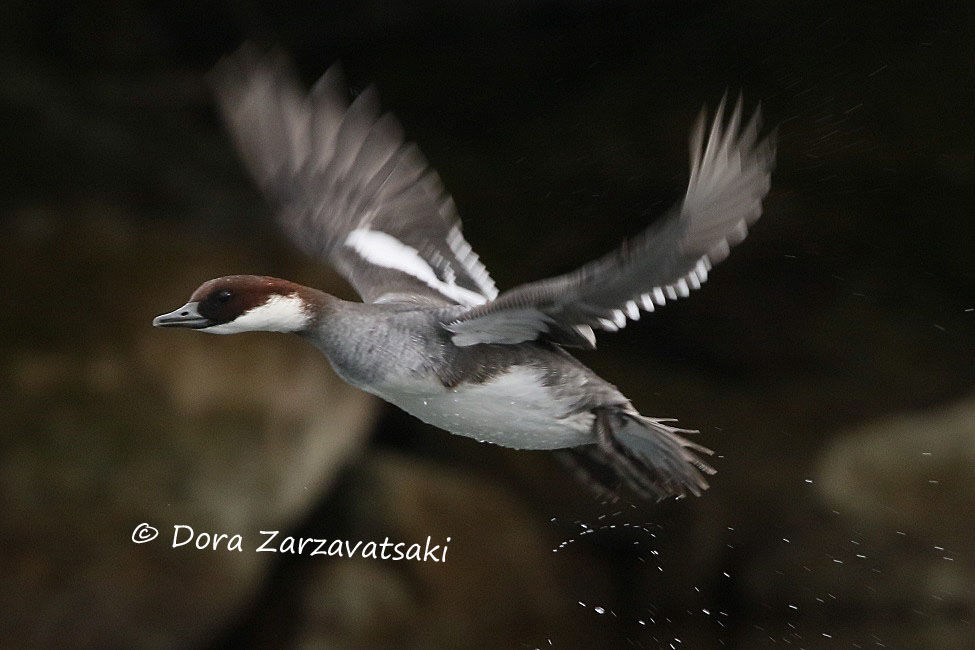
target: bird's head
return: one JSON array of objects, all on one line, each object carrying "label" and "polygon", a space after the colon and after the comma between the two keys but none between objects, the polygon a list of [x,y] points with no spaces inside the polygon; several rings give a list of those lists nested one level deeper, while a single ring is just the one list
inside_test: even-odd
[{"label": "bird's head", "polygon": [[196,290],[185,305],[169,313],[158,316],[152,321],[155,327],[182,327],[220,334],[230,334],[248,331],[298,332],[306,330],[315,321],[321,302],[318,291],[278,278],[248,275],[232,275],[207,281]]}]

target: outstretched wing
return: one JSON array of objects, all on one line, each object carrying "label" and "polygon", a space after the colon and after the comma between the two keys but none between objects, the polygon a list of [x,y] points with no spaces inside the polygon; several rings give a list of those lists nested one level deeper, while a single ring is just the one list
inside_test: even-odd
[{"label": "outstretched wing", "polygon": [[769,189],[774,157],[774,142],[771,136],[759,141],[760,108],[742,130],[742,103],[740,97],[726,126],[722,99],[705,144],[705,111],[701,113],[690,140],[690,178],[684,200],[638,236],[625,242],[620,248],[568,274],[519,286],[506,292],[493,301],[467,310],[444,324],[456,345],[464,346],[482,343],[517,343],[542,337],[569,346],[595,347],[593,328],[615,331],[625,326],[628,319],[638,320],[641,310],[650,311],[701,286],[713,265],[727,257],[730,247],[745,239],[748,226],[761,216],[761,203]]},{"label": "outstretched wing", "polygon": [[474,306],[496,298],[495,284],[462,235],[455,205],[436,174],[414,144],[405,142],[401,126],[393,115],[381,113],[375,88],[369,87],[349,103],[341,69],[333,65],[306,95],[284,55],[260,53],[255,47],[246,46],[220,63],[212,73],[217,99],[229,130],[252,176],[277,211],[277,218],[288,235],[304,251],[324,258],[348,279],[365,301],[424,300],[433,304]]}]

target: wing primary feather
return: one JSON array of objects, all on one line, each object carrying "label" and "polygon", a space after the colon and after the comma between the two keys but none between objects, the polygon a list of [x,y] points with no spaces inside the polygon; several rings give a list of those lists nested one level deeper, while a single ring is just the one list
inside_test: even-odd
[{"label": "wing primary feather", "polygon": [[691,132],[689,143],[690,159],[690,175],[688,185],[691,186],[696,183],[699,174],[702,152],[707,111],[706,106],[699,113]]}]

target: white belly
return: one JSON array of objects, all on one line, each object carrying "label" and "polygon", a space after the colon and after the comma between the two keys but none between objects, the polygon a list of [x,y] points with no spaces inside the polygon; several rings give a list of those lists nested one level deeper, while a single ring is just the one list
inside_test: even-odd
[{"label": "white belly", "polygon": [[382,397],[423,421],[453,433],[496,444],[519,449],[552,449],[576,446],[593,442],[592,427],[594,416],[589,412],[571,414],[572,400],[558,397],[555,391],[540,382],[540,371],[531,367],[519,366],[483,384],[465,384],[453,389],[445,388],[437,382],[421,385],[385,387],[376,392]]}]

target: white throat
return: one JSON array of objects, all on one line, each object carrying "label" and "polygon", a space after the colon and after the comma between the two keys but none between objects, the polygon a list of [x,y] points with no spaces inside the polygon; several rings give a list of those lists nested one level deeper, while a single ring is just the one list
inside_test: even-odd
[{"label": "white throat", "polygon": [[219,334],[232,334],[250,331],[297,332],[306,328],[312,317],[304,302],[296,292],[287,296],[281,295],[273,295],[265,303],[242,314],[232,321],[202,329],[201,331]]}]

